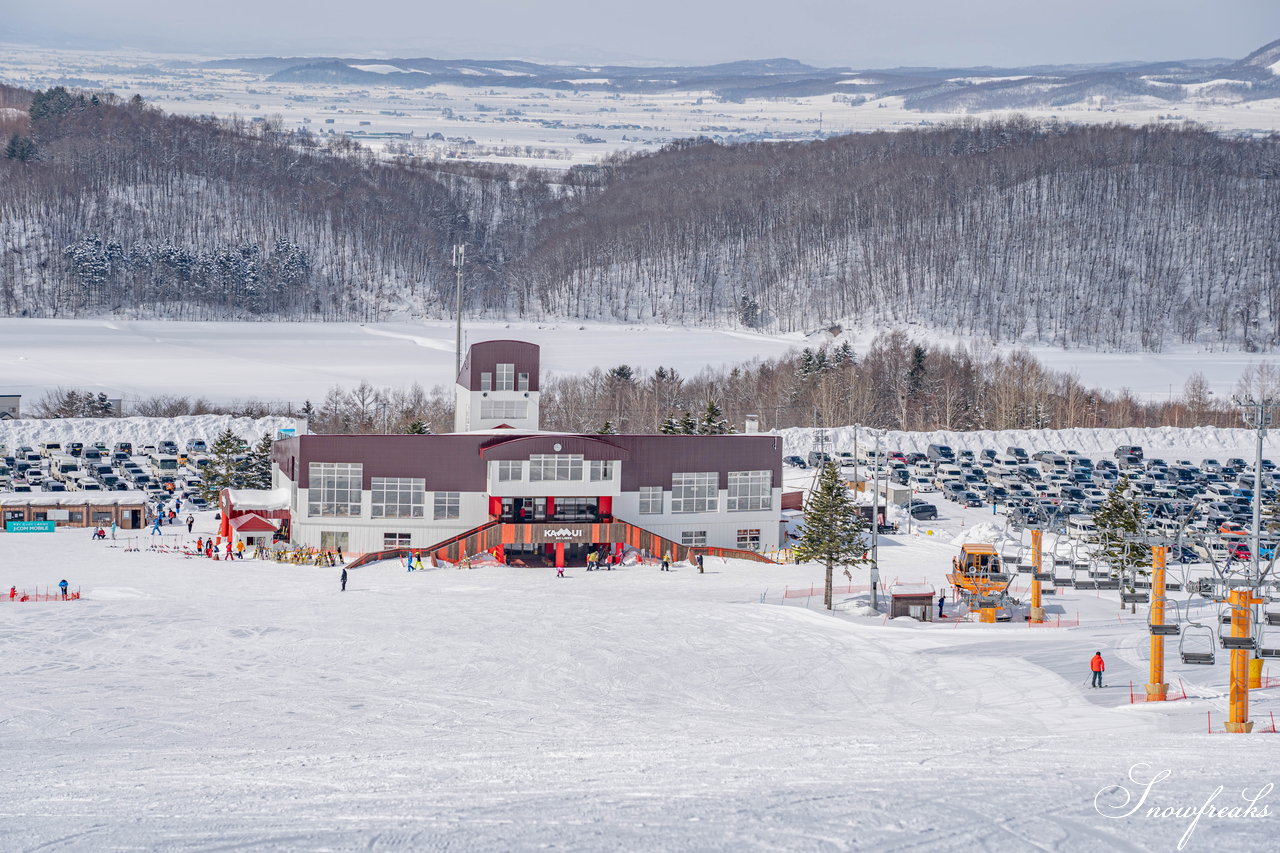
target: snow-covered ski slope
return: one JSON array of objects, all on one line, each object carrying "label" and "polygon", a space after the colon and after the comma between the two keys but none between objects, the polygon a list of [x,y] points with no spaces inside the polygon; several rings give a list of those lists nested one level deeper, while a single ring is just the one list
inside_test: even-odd
[{"label": "snow-covered ski slope", "polygon": [[[491,568],[407,573],[393,562],[352,571],[348,592],[338,592],[338,569],[208,561],[90,542],[87,531],[0,535],[0,585],[48,586],[65,577],[85,595],[81,602],[0,604],[0,726],[4,772],[0,774],[0,848],[7,851],[224,850],[943,851],[1173,851],[1190,818],[1104,817],[1114,813],[1131,766],[1139,779],[1171,771],[1148,796],[1150,806],[1199,807],[1221,785],[1216,804],[1234,806],[1277,776],[1271,735],[1205,735],[1206,710],[1221,720],[1224,667],[1169,667],[1197,697],[1160,706],[1129,705],[1127,681],[1144,679],[1142,622],[1096,594],[1050,604],[1085,616],[1079,629],[903,623],[820,612],[780,593],[821,581],[817,568],[708,561],[708,573],[637,568],[554,578],[550,570]],[[1272,846],[1274,818],[1202,820],[1184,849],[1253,852]],[[886,573],[937,579],[954,548],[924,533],[883,547]],[[1109,659],[1108,689],[1087,689],[1087,661],[1097,648]],[[1255,693],[1254,718],[1267,720],[1275,690]]]},{"label": "snow-covered ski slope", "polygon": [[[219,402],[249,399],[293,402],[320,401],[334,384],[352,387],[364,379],[378,386],[451,386],[454,380],[454,325],[446,321],[382,323],[254,323],[0,318],[0,393],[19,393],[34,401],[54,386],[87,388],[129,401],[165,393]],[[598,323],[476,320],[466,323],[466,343],[510,337],[540,344],[543,374],[573,375],[626,363],[648,371],[662,365],[690,376],[705,368],[776,356],[804,346],[820,346],[834,341],[827,333],[767,335],[744,330]],[[1253,364],[1275,360],[1275,355],[1201,351],[1193,347],[1161,353],[1110,353],[1037,346],[1028,350],[1050,368],[1077,373],[1084,385],[1114,391],[1128,389],[1142,398],[1163,399],[1179,395],[1191,373],[1203,372],[1216,394],[1230,394],[1241,374]],[[923,328],[908,328],[913,337],[937,344],[955,344],[960,339]],[[860,355],[875,335],[876,329],[849,330],[844,336]]]}]

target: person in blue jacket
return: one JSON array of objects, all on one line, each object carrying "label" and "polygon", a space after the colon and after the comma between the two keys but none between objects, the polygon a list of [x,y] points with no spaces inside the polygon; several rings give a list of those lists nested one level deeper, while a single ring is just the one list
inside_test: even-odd
[{"label": "person in blue jacket", "polygon": [[58,586],[60,590],[62,599],[68,599],[68,590],[69,586],[68,581],[64,578],[59,582]]}]

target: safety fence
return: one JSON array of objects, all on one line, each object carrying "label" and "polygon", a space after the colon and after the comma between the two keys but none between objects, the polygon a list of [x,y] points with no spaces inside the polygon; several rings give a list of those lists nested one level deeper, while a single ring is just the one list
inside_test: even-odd
[{"label": "safety fence", "polygon": [[16,603],[25,602],[38,602],[79,600],[81,596],[80,590],[77,586],[73,591],[70,587],[65,596],[57,586],[44,588],[43,593],[38,586],[34,591],[10,589],[8,593],[3,596],[3,600]]},{"label": "safety fence", "polygon": [[[825,595],[825,586],[818,586],[812,585],[808,587],[793,589],[789,587],[784,588],[783,598],[788,599],[821,596]],[[842,586],[833,586],[832,595],[843,595],[869,593],[871,588],[869,585],[846,585]]]},{"label": "safety fence", "polygon": [[[1151,701],[1147,696],[1145,692],[1145,688],[1140,691],[1135,692],[1135,685],[1131,680],[1129,683],[1129,704],[1142,704]],[[1171,691],[1167,691],[1165,699],[1155,701],[1169,702],[1188,699],[1184,683],[1178,678],[1179,688],[1178,694]]]},{"label": "safety fence", "polygon": [[[1254,721],[1255,725],[1252,733],[1280,733],[1277,727],[1277,722],[1273,712],[1268,713],[1269,722],[1267,727],[1258,727],[1259,721]],[[1216,732],[1213,727],[1213,716],[1211,711],[1206,711],[1207,729],[1207,734],[1226,733],[1225,726]]]}]

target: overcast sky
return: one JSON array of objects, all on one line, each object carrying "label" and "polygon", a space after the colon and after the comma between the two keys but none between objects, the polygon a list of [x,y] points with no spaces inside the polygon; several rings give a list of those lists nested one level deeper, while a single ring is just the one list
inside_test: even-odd
[{"label": "overcast sky", "polygon": [[36,3],[0,0],[0,40],[60,47],[126,48],[219,55],[307,55],[520,58],[582,62],[670,61],[700,63],[786,56],[815,64],[859,67],[1013,65],[1241,56],[1280,36],[1280,0],[831,0],[501,0],[163,0],[42,0]]}]

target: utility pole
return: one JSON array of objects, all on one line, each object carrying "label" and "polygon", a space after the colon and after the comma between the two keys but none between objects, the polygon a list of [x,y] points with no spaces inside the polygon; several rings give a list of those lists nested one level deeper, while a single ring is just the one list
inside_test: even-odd
[{"label": "utility pole", "polygon": [[456,354],[455,377],[461,372],[462,358],[462,306],[463,272],[465,261],[465,244],[455,244],[452,253],[452,264],[455,269],[456,275],[455,313],[456,321]]},{"label": "utility pole", "polygon": [[[1248,607],[1249,634],[1255,637],[1255,644],[1248,650],[1251,654],[1245,670],[1243,662],[1240,667],[1236,666],[1237,649],[1232,649],[1232,699],[1231,703],[1232,715],[1228,728],[1234,731],[1248,731],[1251,725],[1247,725],[1248,703],[1247,693],[1249,688],[1261,687],[1261,659],[1257,657],[1256,636],[1260,634],[1261,613],[1258,605],[1266,601],[1261,595],[1263,579],[1260,561],[1262,458],[1264,444],[1268,428],[1273,425],[1275,411],[1280,401],[1267,395],[1256,399],[1251,395],[1233,398],[1233,402],[1242,409],[1242,415],[1245,425],[1256,431],[1250,565],[1250,598],[1239,597],[1233,604],[1236,608]],[[1240,689],[1236,687],[1237,669],[1242,670],[1238,675],[1247,681]],[[1237,703],[1235,694],[1243,689],[1243,701]],[[1233,618],[1246,615],[1232,610]],[[1233,624],[1233,636],[1237,633]],[[1241,657],[1247,652],[1239,651]]]},{"label": "utility pole", "polygon": [[[879,469],[873,469],[875,473],[872,488],[873,499],[872,514],[872,539],[871,548],[872,562],[870,574],[871,600],[872,609],[878,609],[878,588],[879,582],[878,559],[878,529],[879,525],[878,510],[878,495]],[[877,462],[880,458],[881,436],[881,431],[877,430],[875,434],[875,458]]]}]

